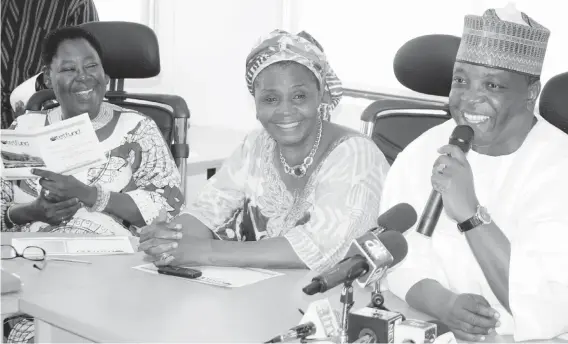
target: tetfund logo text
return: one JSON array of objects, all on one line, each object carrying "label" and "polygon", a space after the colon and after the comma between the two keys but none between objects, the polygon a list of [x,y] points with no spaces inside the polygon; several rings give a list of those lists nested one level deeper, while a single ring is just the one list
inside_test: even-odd
[{"label": "tetfund logo text", "polygon": [[51,137],[50,140],[53,141],[60,140],[72,137],[73,136],[79,135],[81,132],[80,128],[76,130],[71,132],[67,132],[56,136]]},{"label": "tetfund logo text", "polygon": [[25,141],[12,140],[10,141],[6,140],[2,140],[1,143],[5,145],[16,146],[29,146],[29,142]]}]

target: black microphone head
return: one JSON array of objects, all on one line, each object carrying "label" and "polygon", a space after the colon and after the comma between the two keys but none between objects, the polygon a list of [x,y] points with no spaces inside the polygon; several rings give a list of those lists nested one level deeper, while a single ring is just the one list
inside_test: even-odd
[{"label": "black microphone head", "polygon": [[378,238],[385,247],[393,257],[393,261],[391,267],[397,264],[405,258],[408,252],[408,244],[404,236],[400,232],[394,231],[387,231],[378,235]]},{"label": "black microphone head", "polygon": [[474,136],[474,131],[470,126],[466,125],[458,125],[453,131],[450,137],[449,144],[455,145],[459,147],[465,154],[470,150],[471,146]]},{"label": "black microphone head", "polygon": [[322,286],[323,286],[321,281],[317,279],[313,279],[311,283],[304,287],[302,290],[305,294],[309,295],[313,295],[317,293],[321,292]]},{"label": "black microphone head", "polygon": [[417,214],[414,208],[410,205],[406,203],[400,203],[391,208],[378,217],[377,222],[378,226],[386,230],[402,233],[409,229],[416,223],[417,219]]}]

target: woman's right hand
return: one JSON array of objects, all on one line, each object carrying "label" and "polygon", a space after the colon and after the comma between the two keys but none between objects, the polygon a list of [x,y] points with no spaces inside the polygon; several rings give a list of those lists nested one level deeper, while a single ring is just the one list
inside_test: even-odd
[{"label": "woman's right hand", "polygon": [[72,218],[75,214],[82,206],[80,202],[77,198],[73,198],[65,200],[52,198],[48,198],[51,196],[46,196],[43,188],[39,196],[30,205],[31,209],[30,209],[35,221],[39,221],[47,223],[51,225],[58,225],[65,221],[67,221]]},{"label": "woman's right hand", "polygon": [[473,294],[459,294],[449,301],[448,306],[442,315],[440,320],[447,325],[454,334],[460,339],[470,342],[477,342],[484,341],[487,335],[494,335],[494,329],[500,325],[498,320],[499,314],[493,309],[485,298],[479,295]]}]

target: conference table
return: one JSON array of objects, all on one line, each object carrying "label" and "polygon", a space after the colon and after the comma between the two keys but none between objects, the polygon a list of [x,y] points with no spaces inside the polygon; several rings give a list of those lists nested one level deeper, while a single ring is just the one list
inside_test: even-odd
[{"label": "conference table", "polygon": [[[230,289],[207,285],[181,278],[143,272],[132,268],[146,263],[142,252],[128,255],[96,256],[84,256],[75,258],[90,261],[90,264],[49,261],[43,271],[33,268],[33,262],[19,258],[2,262],[2,268],[21,277],[24,286],[20,292],[2,295],[2,315],[20,312],[34,317],[36,326],[36,342],[71,342],[75,343],[98,342],[257,342],[263,342],[298,324],[302,316],[299,309],[305,310],[312,301],[327,297],[335,309],[340,309],[339,296],[342,288],[336,288],[322,295],[306,296],[301,290],[315,274],[306,270],[279,270],[283,275],[240,288]],[[386,306],[412,319],[429,320],[428,316],[410,308],[405,302],[386,292]],[[354,309],[365,306],[370,300],[370,292],[356,287],[354,295],[355,304]],[[31,233],[2,233],[2,244],[9,244],[12,238]],[[489,342],[510,342],[510,337],[487,338]],[[42,233],[38,236],[62,236]]]}]

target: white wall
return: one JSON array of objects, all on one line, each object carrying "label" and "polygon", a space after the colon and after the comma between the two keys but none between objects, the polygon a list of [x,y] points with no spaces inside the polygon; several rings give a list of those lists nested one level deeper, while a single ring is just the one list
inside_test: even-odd
[{"label": "white wall", "polygon": [[398,0],[394,1],[374,0],[289,0],[294,30],[306,30],[311,33],[322,43],[337,73],[347,87],[379,91],[392,91],[403,94],[409,92],[395,78],[392,66],[394,57],[398,49],[410,39],[427,34],[449,34],[461,36],[464,16],[468,14],[481,15],[485,9],[493,7],[502,7],[509,2],[516,3],[518,9],[524,12],[552,31],[542,76],[543,83],[555,75],[568,70],[568,58],[566,48],[568,40],[568,27],[566,23],[566,13],[568,13],[568,1],[550,0],[518,0],[514,1],[502,0]]},{"label": "white wall", "polygon": [[[288,29],[294,32],[306,30],[314,35],[323,45],[335,70],[346,86],[366,90],[416,95],[398,83],[392,69],[393,57],[400,46],[410,39],[424,34],[439,33],[461,35],[464,14],[482,14],[486,8],[504,6],[507,0],[319,0],[95,0],[101,20],[124,20],[141,22],[154,28],[160,42],[162,69],[161,75],[150,80],[127,81],[126,89],[179,94],[185,98],[191,110],[191,124],[228,126],[248,129],[256,125],[252,98],[247,91],[244,79],[245,59],[257,38],[276,28]],[[568,70],[568,59],[565,48],[568,32],[565,16],[568,11],[568,0],[516,0],[517,7],[547,27],[552,31],[542,77],[543,83],[554,75]],[[340,122],[358,127],[358,113],[348,104],[343,105],[335,116]]]},{"label": "white wall", "polygon": [[[191,111],[191,123],[202,125],[220,125],[248,129],[256,124],[252,97],[248,92],[245,81],[245,59],[259,37],[275,29],[283,26],[283,0],[209,0],[205,1],[189,0],[153,0],[154,5],[151,25],[158,36],[162,70],[160,76],[149,81],[127,81],[125,85],[127,90],[142,90],[150,88],[154,92],[177,94],[184,97]],[[100,20],[116,20],[124,10],[120,4],[125,0],[96,0],[96,4],[112,1],[115,7],[112,15],[107,12],[104,3],[99,10]],[[144,7],[149,0],[126,0],[130,3],[137,2]]]}]

